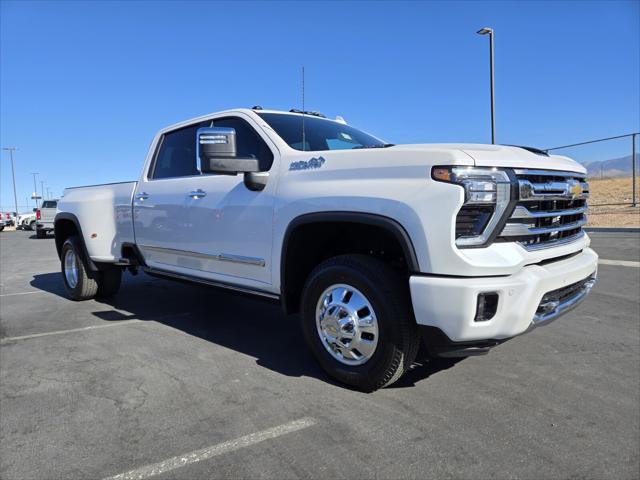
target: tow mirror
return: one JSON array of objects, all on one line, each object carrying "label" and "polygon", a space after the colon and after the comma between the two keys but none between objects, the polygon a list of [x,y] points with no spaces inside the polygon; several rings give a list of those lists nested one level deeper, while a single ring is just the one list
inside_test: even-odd
[{"label": "tow mirror", "polygon": [[197,150],[202,173],[215,173],[235,175],[240,172],[259,172],[259,160],[253,157],[239,156],[236,149],[236,132],[234,128],[212,127],[206,127],[197,129]]}]

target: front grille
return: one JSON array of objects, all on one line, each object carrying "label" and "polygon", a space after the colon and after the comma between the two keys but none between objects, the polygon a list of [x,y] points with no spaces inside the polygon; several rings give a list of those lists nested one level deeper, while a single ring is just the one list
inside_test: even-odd
[{"label": "front grille", "polygon": [[572,172],[566,172],[530,170],[516,170],[518,184],[519,200],[513,212],[498,237],[497,241],[510,242],[518,242],[530,250],[550,247],[576,240],[584,234],[582,228],[586,222],[587,200],[589,193],[589,187],[584,175]]}]

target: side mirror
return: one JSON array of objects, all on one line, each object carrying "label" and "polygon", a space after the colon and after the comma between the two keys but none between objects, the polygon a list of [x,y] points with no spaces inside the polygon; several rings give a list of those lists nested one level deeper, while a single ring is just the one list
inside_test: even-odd
[{"label": "side mirror", "polygon": [[259,172],[259,163],[257,158],[238,156],[236,149],[236,134],[235,129],[231,128],[215,127],[206,127],[197,129],[197,135],[196,145],[202,173],[217,173],[234,175],[240,172]]}]

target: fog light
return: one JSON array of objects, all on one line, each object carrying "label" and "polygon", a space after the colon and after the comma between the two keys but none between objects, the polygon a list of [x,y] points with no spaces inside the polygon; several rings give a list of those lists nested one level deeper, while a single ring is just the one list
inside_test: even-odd
[{"label": "fog light", "polygon": [[498,300],[499,296],[497,292],[486,292],[478,295],[477,302],[477,308],[476,315],[474,321],[478,322],[487,321],[494,317],[496,313],[498,304]]}]

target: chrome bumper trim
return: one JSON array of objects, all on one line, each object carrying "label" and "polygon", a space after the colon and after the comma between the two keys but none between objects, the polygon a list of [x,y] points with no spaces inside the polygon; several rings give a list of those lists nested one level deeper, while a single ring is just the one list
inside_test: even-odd
[{"label": "chrome bumper trim", "polygon": [[550,312],[542,314],[536,314],[533,319],[528,331],[539,326],[545,325],[555,320],[578,306],[586,297],[596,283],[596,273],[594,272],[582,286],[582,287],[576,294],[560,303],[561,302],[547,302],[547,304],[553,304]]}]

